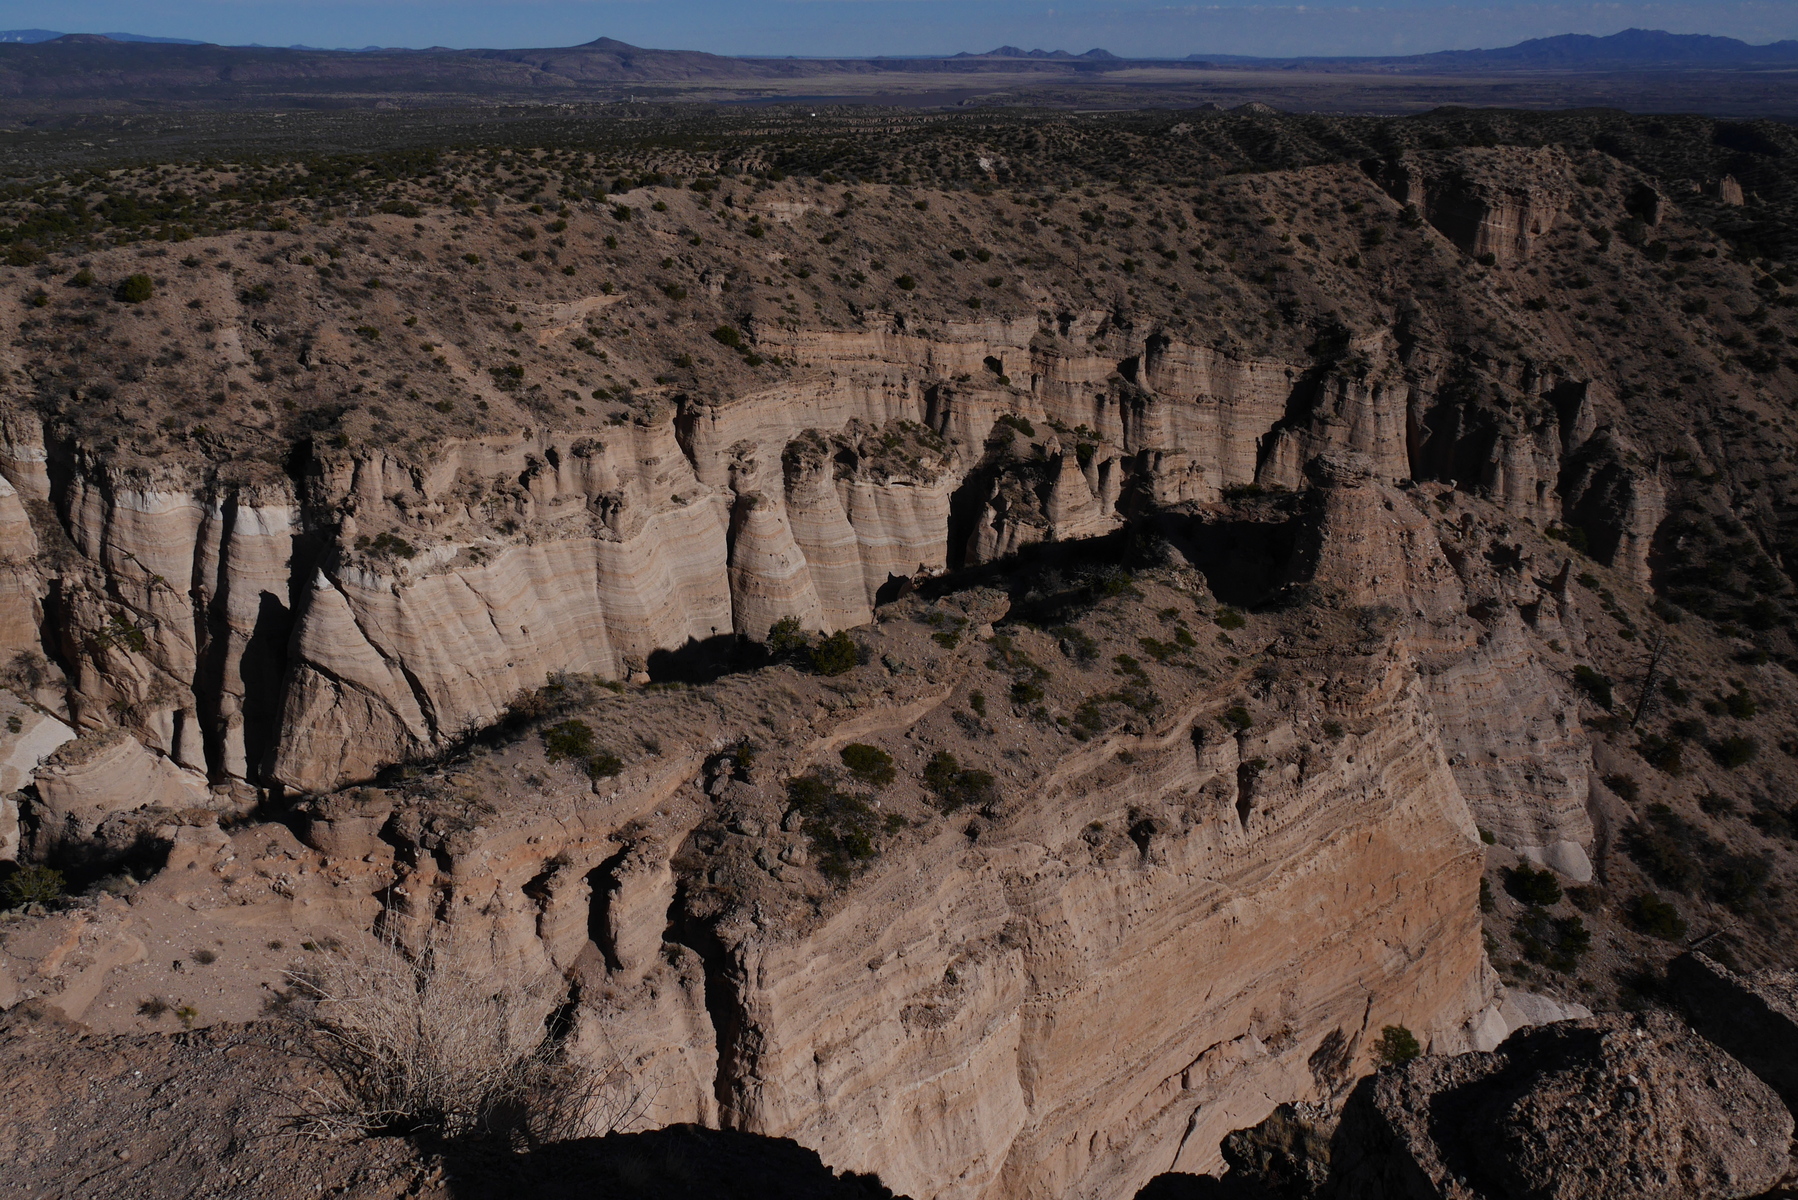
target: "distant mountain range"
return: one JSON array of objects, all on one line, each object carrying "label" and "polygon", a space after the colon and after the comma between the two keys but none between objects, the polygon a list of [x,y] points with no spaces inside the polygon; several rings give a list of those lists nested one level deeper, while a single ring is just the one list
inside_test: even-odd
[{"label": "distant mountain range", "polygon": [[941,76],[944,85],[958,88],[1094,82],[1135,62],[1188,70],[1246,68],[1330,74],[1468,75],[1518,72],[1749,71],[1798,67],[1798,40],[1755,46],[1735,39],[1632,29],[1606,38],[1576,35],[1534,39],[1511,47],[1380,58],[1261,59],[1192,55],[1188,59],[1130,60],[1099,48],[1080,53],[1002,46],[986,52],[943,56],[842,59],[731,57],[693,51],[650,49],[603,37],[579,46],[537,49],[395,49],[325,50],[303,47],[222,46],[181,39],[16,30],[0,33],[0,111],[82,111],[149,104],[212,108],[321,103],[440,103],[503,98],[512,101],[613,99],[646,86],[686,88],[831,77]]},{"label": "distant mountain range", "polygon": [[[69,35],[60,32],[38,29],[0,31],[0,44],[9,43],[33,44],[52,41]],[[113,32],[95,35],[119,42],[179,45],[205,45],[203,41],[188,39],[158,37],[120,32]]]},{"label": "distant mountain range", "polygon": [[1082,59],[1087,60],[1116,60],[1120,57],[1100,48],[1095,48],[1077,56],[1064,50],[1048,51],[1037,49],[1026,51],[1014,46],[1005,45],[981,54],[962,52],[952,57],[959,59],[976,57],[1066,60]]},{"label": "distant mountain range", "polygon": [[1274,59],[1243,56],[1194,54],[1186,56],[1186,62],[1311,64],[1343,67],[1370,66],[1407,66],[1428,69],[1626,69],[1680,67],[1739,68],[1798,64],[1798,42],[1791,39],[1758,46],[1733,38],[1632,28],[1609,36],[1570,34],[1528,40],[1503,48],[1443,51],[1416,55],[1373,57],[1338,57],[1320,56]]}]

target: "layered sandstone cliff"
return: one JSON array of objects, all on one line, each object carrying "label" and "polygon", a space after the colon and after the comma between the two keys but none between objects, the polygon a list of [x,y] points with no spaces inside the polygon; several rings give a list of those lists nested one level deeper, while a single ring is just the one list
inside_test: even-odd
[{"label": "layered sandstone cliff", "polygon": [[[81,725],[118,723],[182,766],[211,775],[322,791],[453,744],[558,670],[626,677],[659,652],[742,634],[756,639],[785,615],[825,631],[864,623],[904,579],[1012,555],[1025,545],[1100,536],[1153,506],[1216,500],[1229,487],[1303,487],[1303,462],[1330,448],[1360,452],[1386,480],[1441,477],[1478,462],[1478,484],[1518,514],[1546,525],[1560,519],[1564,498],[1545,481],[1567,472],[1595,530],[1614,520],[1619,561],[1640,564],[1660,509],[1652,480],[1623,470],[1615,434],[1593,435],[1588,400],[1572,404],[1560,429],[1469,440],[1429,361],[1408,363],[1389,343],[1363,347],[1361,365],[1312,380],[1298,364],[1228,357],[1090,314],[1055,325],[989,323],[939,330],[769,336],[769,344],[812,364],[816,382],[704,406],[690,404],[588,432],[528,429],[515,436],[453,443],[429,463],[316,445],[290,476],[124,471],[50,437],[23,413],[9,420],[0,471],[16,490],[15,617],[5,626],[8,655],[53,648],[52,667],[67,674],[67,715]],[[1517,381],[1543,398],[1565,393],[1567,381],[1546,373]]]}]

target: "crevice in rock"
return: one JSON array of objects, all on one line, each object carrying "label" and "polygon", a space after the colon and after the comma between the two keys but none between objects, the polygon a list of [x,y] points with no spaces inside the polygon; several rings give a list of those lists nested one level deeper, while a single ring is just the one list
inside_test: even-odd
[{"label": "crevice in rock", "polygon": [[687,947],[699,956],[703,969],[705,1006],[714,1032],[717,1068],[712,1087],[718,1107],[720,1127],[728,1127],[741,1116],[737,1100],[740,1089],[743,1025],[742,1010],[727,951],[711,926],[688,913],[688,896],[685,883],[679,885],[669,909],[665,941]]},{"label": "crevice in rock", "polygon": [[589,886],[589,909],[588,932],[590,939],[604,957],[608,971],[618,971],[620,964],[610,919],[616,873],[631,848],[626,845],[604,860],[587,874],[586,879]]}]

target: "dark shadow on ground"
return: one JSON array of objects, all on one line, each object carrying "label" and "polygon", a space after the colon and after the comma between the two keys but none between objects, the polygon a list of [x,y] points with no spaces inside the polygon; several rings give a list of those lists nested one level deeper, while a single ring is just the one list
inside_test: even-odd
[{"label": "dark shadow on ground", "polygon": [[832,1172],[815,1153],[791,1141],[691,1126],[675,1126],[659,1130],[556,1143],[525,1153],[446,1151],[446,1176],[452,1195],[462,1200],[730,1200],[902,1200],[871,1175]]},{"label": "dark shadow on ground", "polygon": [[1273,1194],[1255,1183],[1226,1174],[1223,1178],[1177,1173],[1167,1173],[1154,1178],[1137,1193],[1136,1200],[1275,1200]]},{"label": "dark shadow on ground", "polygon": [[769,655],[762,645],[733,634],[719,634],[702,640],[693,639],[677,649],[653,651],[647,659],[647,671],[654,683],[698,684],[711,682],[727,674],[759,668],[769,663]]}]

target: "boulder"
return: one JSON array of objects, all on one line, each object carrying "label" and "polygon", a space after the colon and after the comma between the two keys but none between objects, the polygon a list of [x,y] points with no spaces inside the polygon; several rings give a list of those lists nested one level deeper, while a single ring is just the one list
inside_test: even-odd
[{"label": "boulder", "polygon": [[1781,1095],[1789,1107],[1798,1107],[1798,972],[1771,969],[1743,977],[1697,951],[1689,951],[1670,962],[1667,973],[1670,987],[1685,1008],[1695,1030],[1739,1060]]},{"label": "boulder", "polygon": [[1350,1097],[1334,1142],[1331,1196],[1346,1200],[1501,1200],[1541,1197],[1556,1200],[1692,1200],[1757,1196],[1785,1176],[1794,1121],[1772,1090],[1742,1065],[1665,1013],[1619,1014],[1549,1025],[1512,1036],[1494,1052],[1417,1059],[1365,1079]]},{"label": "boulder", "polygon": [[391,848],[378,836],[394,808],[392,799],[385,791],[373,788],[357,788],[311,800],[299,807],[306,820],[299,836],[310,847],[335,858],[363,859],[369,856],[391,857]]},{"label": "boulder", "polygon": [[99,826],[111,815],[152,807],[176,810],[211,807],[212,798],[204,779],[148,749],[122,729],[112,728],[87,733],[59,747],[35,772],[40,825],[51,842],[83,842],[91,838]]}]

